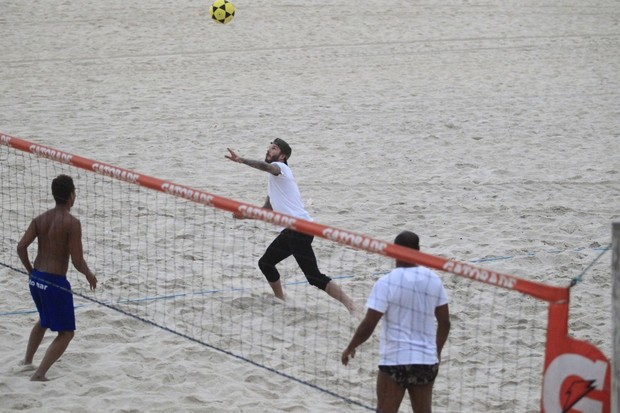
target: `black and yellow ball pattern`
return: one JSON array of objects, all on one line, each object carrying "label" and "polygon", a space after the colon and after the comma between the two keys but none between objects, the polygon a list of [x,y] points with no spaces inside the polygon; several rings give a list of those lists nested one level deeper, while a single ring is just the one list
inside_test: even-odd
[{"label": "black and yellow ball pattern", "polygon": [[215,0],[210,8],[210,14],[212,19],[219,23],[226,24],[230,22],[233,18],[235,14],[235,7],[230,1],[226,0]]}]

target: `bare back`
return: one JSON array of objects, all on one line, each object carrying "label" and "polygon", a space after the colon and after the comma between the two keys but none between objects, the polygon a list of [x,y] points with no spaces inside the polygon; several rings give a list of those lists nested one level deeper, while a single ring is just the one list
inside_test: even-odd
[{"label": "bare back", "polygon": [[[92,291],[96,289],[97,279],[88,266],[83,255],[81,222],[69,212],[75,201],[75,192],[73,188],[67,203],[56,203],[55,207],[49,210],[33,219],[17,245],[17,253],[28,274],[32,274],[33,269],[52,274],[66,277],[70,258],[74,268],[85,275]],[[30,262],[28,248],[36,240],[38,240],[38,250],[34,265]],[[71,180],[69,176],[60,176],[56,179],[65,178]],[[52,185],[54,191],[55,180]]]},{"label": "bare back", "polygon": [[63,208],[53,208],[35,218],[33,221],[34,227],[38,241],[38,250],[36,258],[34,262],[34,267],[41,271],[53,274],[62,275],[67,275],[69,260],[73,253],[78,252],[74,250],[79,247],[79,254],[81,257],[81,226],[78,219],[71,215],[69,211]]}]

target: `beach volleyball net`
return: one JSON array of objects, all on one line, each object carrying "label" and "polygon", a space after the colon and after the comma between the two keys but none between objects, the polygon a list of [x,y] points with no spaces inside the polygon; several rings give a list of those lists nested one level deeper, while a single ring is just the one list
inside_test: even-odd
[{"label": "beach volleyball net", "polygon": [[[77,305],[102,305],[144,321],[238,360],[299,383],[368,410],[374,410],[379,330],[359,350],[347,368],[340,363],[340,355],[358,325],[342,305],[308,284],[292,258],[279,265],[288,299],[286,304],[275,299],[256,263],[281,226],[294,228],[315,236],[314,247],[321,268],[358,302],[364,302],[375,281],[392,269],[396,258],[439,270],[450,298],[452,326],[433,395],[436,412],[506,412],[571,411],[581,406],[601,406],[601,412],[609,411],[609,363],[602,353],[587,343],[571,339],[567,330],[569,289],[545,285],[448,259],[433,256],[344,230],[296,219],[202,191],[9,136],[0,133],[0,196],[1,248],[0,264],[12,272],[24,272],[14,249],[33,217],[52,207],[51,180],[61,173],[73,176],[78,196],[72,212],[82,221],[84,255],[100,281],[97,290],[91,293],[82,276],[70,268],[69,277]],[[33,307],[25,297],[23,309],[2,309],[2,314],[33,314]],[[233,220],[231,212],[243,213],[249,220]],[[401,411],[409,411],[409,402],[402,402]],[[32,258],[36,253],[36,242],[29,251]],[[25,287],[14,294],[28,294]]]}]

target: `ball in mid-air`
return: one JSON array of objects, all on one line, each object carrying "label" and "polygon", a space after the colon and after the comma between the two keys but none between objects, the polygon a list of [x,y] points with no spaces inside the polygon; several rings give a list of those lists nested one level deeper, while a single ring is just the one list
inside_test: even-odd
[{"label": "ball in mid-air", "polygon": [[235,14],[235,7],[230,1],[226,0],[215,0],[210,8],[210,14],[213,20],[217,22],[222,24],[226,24],[230,22],[233,18]]}]

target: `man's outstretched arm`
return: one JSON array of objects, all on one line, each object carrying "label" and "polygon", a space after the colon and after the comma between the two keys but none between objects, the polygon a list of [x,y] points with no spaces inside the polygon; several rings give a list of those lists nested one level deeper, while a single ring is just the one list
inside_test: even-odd
[{"label": "man's outstretched arm", "polygon": [[257,160],[251,160],[243,158],[237,155],[234,151],[229,148],[227,148],[229,155],[225,155],[226,158],[234,162],[241,163],[262,171],[268,172],[274,175],[279,175],[281,172],[279,166],[275,164],[263,161]]}]

